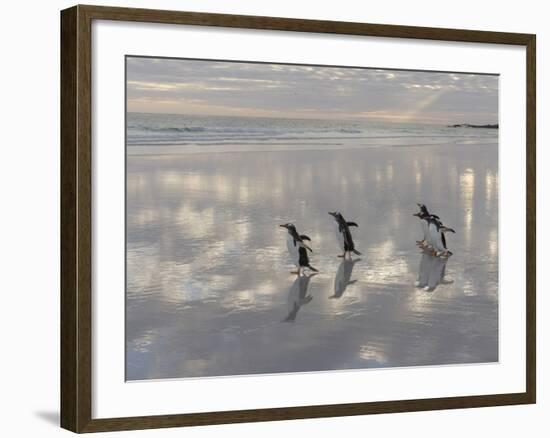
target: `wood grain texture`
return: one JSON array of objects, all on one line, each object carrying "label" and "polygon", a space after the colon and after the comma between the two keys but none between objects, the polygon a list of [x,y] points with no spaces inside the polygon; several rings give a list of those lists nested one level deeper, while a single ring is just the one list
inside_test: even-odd
[{"label": "wood grain texture", "polygon": [[61,93],[61,177],[61,227],[60,231],[61,241],[60,249],[61,261],[61,324],[60,355],[61,362],[60,373],[61,390],[60,397],[61,423],[62,427],[72,430],[77,429],[76,414],[78,388],[77,360],[76,356],[77,348],[77,341],[76,272],[75,260],[77,256],[76,241],[77,232],[76,227],[76,130],[77,126],[76,113],[77,92],[76,79],[76,60],[77,56],[76,43],[77,39],[76,8],[71,8],[63,13],[61,19],[61,66],[60,73],[61,85],[60,89]]},{"label": "wood grain texture", "polygon": [[527,189],[526,198],[527,209],[526,214],[526,225],[527,229],[526,244],[526,311],[527,315],[526,324],[526,343],[527,367],[526,372],[527,378],[526,387],[532,403],[536,403],[536,36],[532,34],[526,45],[526,75],[527,79],[526,100],[526,159],[527,163],[526,178],[526,185]]},{"label": "wood grain texture", "polygon": [[404,38],[474,42],[502,44],[524,45],[529,42],[531,35],[527,34],[440,28],[347,22],[256,16],[189,12],[127,8],[92,6],[80,6],[83,11],[97,19],[175,24],[254,29],[291,31],[300,32],[357,35],[396,38]]},{"label": "wood grain texture", "polygon": [[[88,432],[279,420],[462,408],[534,403],[536,399],[536,127],[536,40],[534,35],[525,34],[418,27],[265,17],[89,6],[76,6],[61,12],[61,426],[76,432]],[[288,31],[483,43],[520,45],[526,47],[527,151],[527,275],[526,294],[527,312],[526,391],[522,393],[460,397],[281,408],[122,418],[92,419],[92,194],[91,97],[91,22],[100,19],[142,22]]]},{"label": "wood grain texture", "polygon": [[133,417],[93,420],[80,432],[94,432],[175,427],[269,421],[276,421],[294,419],[306,419],[328,417],[353,416],[371,414],[396,413],[418,411],[452,409],[527,404],[531,402],[527,394],[503,394],[482,396],[441,398],[380,402],[358,403],[266,409],[202,413],[196,414]]}]

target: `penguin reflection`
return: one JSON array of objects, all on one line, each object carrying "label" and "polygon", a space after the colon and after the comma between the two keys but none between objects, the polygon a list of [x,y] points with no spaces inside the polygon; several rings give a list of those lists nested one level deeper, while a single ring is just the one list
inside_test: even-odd
[{"label": "penguin reflection", "polygon": [[334,284],[334,294],[328,298],[335,299],[341,298],[345,291],[348,286],[353,284],[358,280],[351,280],[352,273],[355,263],[359,262],[362,259],[357,259],[353,260],[349,259],[343,259],[339,266],[335,277]]},{"label": "penguin reflection", "polygon": [[429,251],[423,251],[421,256],[418,277],[414,285],[427,291],[434,291],[439,284],[448,284],[454,282],[452,281],[445,280],[445,272],[448,259],[432,255]]},{"label": "penguin reflection", "polygon": [[307,294],[310,279],[317,274],[313,273],[311,274],[298,276],[290,287],[288,295],[288,315],[282,322],[294,322],[301,306],[310,302],[313,297]]}]

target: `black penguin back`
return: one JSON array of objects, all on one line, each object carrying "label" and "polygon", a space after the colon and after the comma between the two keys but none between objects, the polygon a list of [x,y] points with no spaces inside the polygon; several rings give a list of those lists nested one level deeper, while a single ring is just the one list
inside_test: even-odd
[{"label": "black penguin back", "polygon": [[304,267],[308,267],[309,265],[309,260],[306,248],[301,246],[299,248],[299,265]]}]

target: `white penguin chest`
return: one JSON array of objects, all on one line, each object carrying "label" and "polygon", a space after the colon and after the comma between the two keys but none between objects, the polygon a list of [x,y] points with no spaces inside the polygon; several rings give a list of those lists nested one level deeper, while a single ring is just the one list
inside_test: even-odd
[{"label": "white penguin chest", "polygon": [[421,218],[420,226],[421,224],[421,229],[423,238],[426,239],[427,239],[428,235],[428,224],[426,220],[422,219]]},{"label": "white penguin chest", "polygon": [[289,233],[287,236],[287,249],[293,263],[297,265],[299,264],[299,243],[295,241],[293,237]]},{"label": "white penguin chest", "polygon": [[441,233],[438,229],[438,227],[434,224],[430,224],[429,229],[430,236],[432,245],[433,245],[436,250],[440,251],[444,250],[441,237]]}]

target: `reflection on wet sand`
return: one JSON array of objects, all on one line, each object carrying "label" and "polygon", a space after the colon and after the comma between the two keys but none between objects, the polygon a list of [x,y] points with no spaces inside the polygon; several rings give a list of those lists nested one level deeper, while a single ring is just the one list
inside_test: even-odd
[{"label": "reflection on wet sand", "polygon": [[282,322],[294,322],[299,311],[302,306],[309,303],[313,298],[312,296],[307,294],[309,283],[312,277],[318,274],[314,273],[309,275],[301,275],[296,278],[289,289],[288,296],[288,315]]},{"label": "reflection on wet sand", "polygon": [[[127,206],[126,366],[128,379],[170,378],[445,364],[498,361],[498,150],[496,145],[451,146],[385,148],[327,151],[258,152],[128,157]],[[418,254],[415,242],[418,238],[418,220],[409,214],[418,202],[425,202],[456,230],[452,243],[453,256],[446,262]],[[321,272],[313,278],[293,279],[287,274],[293,267],[277,224],[292,222],[312,239],[314,265]],[[342,260],[334,256],[340,251],[333,235],[333,220],[326,212],[336,210],[357,221],[353,236],[364,262]],[[426,293],[414,286],[416,279],[423,288],[437,288],[437,293]],[[455,282],[442,286],[441,280],[445,272]],[[281,320],[295,320],[297,324],[281,324]]]},{"label": "reflection on wet sand", "polygon": [[429,252],[424,250],[421,255],[417,280],[414,285],[417,287],[429,291],[434,291],[439,284],[450,284],[454,281],[445,278],[445,272],[448,258],[434,256]]},{"label": "reflection on wet sand", "polygon": [[345,291],[348,286],[353,284],[357,282],[357,279],[351,281],[351,277],[355,263],[361,261],[361,259],[344,259],[340,264],[337,271],[334,281],[334,294],[328,298],[335,299],[341,298]]}]

